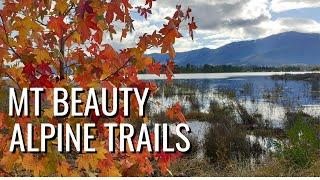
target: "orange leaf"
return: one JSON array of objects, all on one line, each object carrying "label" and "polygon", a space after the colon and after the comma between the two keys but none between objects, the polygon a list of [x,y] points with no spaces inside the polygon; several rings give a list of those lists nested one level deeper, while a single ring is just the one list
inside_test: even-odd
[{"label": "orange leaf", "polygon": [[180,104],[178,103],[177,103],[170,108],[168,108],[166,113],[169,119],[174,120],[179,120],[181,122],[186,122],[186,120],[182,112],[182,108]]},{"label": "orange leaf", "polygon": [[67,30],[69,26],[63,21],[64,17],[62,16],[58,16],[60,17],[50,17],[50,19],[48,23],[48,28],[57,34],[57,36],[61,38],[63,35]]},{"label": "orange leaf", "polygon": [[159,76],[160,76],[162,65],[158,62],[153,64],[152,64],[148,66],[148,72],[154,74],[158,75]]}]

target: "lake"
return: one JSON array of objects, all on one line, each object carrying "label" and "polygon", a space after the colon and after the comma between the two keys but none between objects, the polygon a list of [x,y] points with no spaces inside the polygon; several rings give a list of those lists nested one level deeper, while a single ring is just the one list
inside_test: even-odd
[{"label": "lake", "polygon": [[[173,79],[221,79],[239,77],[246,77],[269,76],[276,75],[293,74],[297,74],[316,73],[320,73],[320,72],[316,71],[311,71],[313,72],[246,72],[226,73],[198,73],[178,74],[174,74]],[[143,80],[165,80],[166,78],[165,74],[162,74],[159,76],[152,74],[139,74],[138,77]]]},{"label": "lake", "polygon": [[[294,74],[298,74],[311,73],[309,72],[260,72],[258,73],[219,73],[197,74],[177,74],[174,76],[173,85],[176,89],[174,95],[167,97],[163,91],[158,93],[160,95],[150,100],[159,102],[162,106],[157,106],[157,104],[150,104],[155,108],[151,108],[152,111],[157,112],[163,111],[168,107],[177,102],[179,102],[184,108],[189,109],[191,106],[190,98],[200,104],[200,111],[204,112],[208,110],[211,101],[217,101],[221,103],[225,103],[229,101],[227,97],[221,96],[221,92],[231,91],[235,93],[237,100],[239,100],[242,105],[246,107],[249,112],[254,112],[261,113],[264,117],[273,122],[275,126],[281,126],[283,121],[285,112],[290,110],[294,111],[301,110],[313,116],[320,116],[320,82],[289,81],[277,80],[272,80],[271,75]],[[164,80],[165,76],[161,75],[160,77],[152,75],[139,75],[139,79],[156,81],[159,87],[163,87],[168,86]],[[181,93],[182,90],[191,92],[193,93]]]},{"label": "lake", "polygon": [[[273,75],[294,74],[302,74],[311,72],[260,72],[256,73],[221,73],[199,74],[175,74],[172,84],[167,84],[165,75],[157,76],[145,74],[138,77],[147,81],[155,81],[159,87],[159,91],[157,96],[150,98],[149,108],[149,115],[158,114],[165,111],[169,107],[177,102],[181,104],[186,113],[193,111],[196,107],[199,112],[208,113],[210,110],[210,105],[213,101],[223,106],[231,104],[238,103],[250,114],[259,114],[264,121],[269,123],[272,128],[283,128],[287,112],[293,112],[302,111],[313,116],[320,116],[320,82],[274,80],[270,77]],[[204,121],[200,119],[187,119],[192,131],[193,135],[197,137],[199,142],[203,140],[210,123]],[[270,140],[275,141],[274,137],[257,137],[249,134],[245,137],[251,142],[257,141],[264,149],[274,151],[272,145],[268,145]]]}]

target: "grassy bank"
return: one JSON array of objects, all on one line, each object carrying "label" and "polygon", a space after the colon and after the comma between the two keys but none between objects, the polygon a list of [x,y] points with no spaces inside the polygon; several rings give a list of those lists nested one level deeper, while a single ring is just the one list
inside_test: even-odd
[{"label": "grassy bank", "polygon": [[291,177],[289,176],[298,177],[316,177],[320,176],[320,160],[315,161],[313,164],[306,168],[293,168],[290,163],[283,159],[269,159],[268,161],[258,164],[249,164],[233,162],[228,164],[226,168],[222,169],[216,168],[216,166],[207,161],[203,159],[196,159],[193,157],[184,157],[175,162],[171,167],[171,169],[173,176],[185,176],[218,177],[229,177],[233,176],[240,177]]}]

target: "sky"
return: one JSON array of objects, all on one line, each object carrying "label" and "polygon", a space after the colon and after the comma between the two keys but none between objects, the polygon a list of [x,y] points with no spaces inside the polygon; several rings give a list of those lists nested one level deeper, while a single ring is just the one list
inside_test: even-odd
[{"label": "sky", "polygon": [[[175,4],[180,4],[185,8],[190,5],[199,28],[195,33],[195,40],[193,41],[189,38],[185,37],[178,40],[175,45],[175,49],[179,52],[192,50],[206,47],[212,49],[217,48],[232,42],[239,41],[257,39],[282,32],[293,31],[312,33],[320,33],[320,0],[167,0],[158,0],[154,3],[153,10],[153,14],[149,17],[147,21],[142,18],[138,18],[134,23],[136,31],[130,35],[127,40],[121,43],[113,43],[118,47],[127,46],[136,42],[138,36],[145,32],[151,33],[155,30],[160,28],[164,22],[164,18],[174,12]],[[184,35],[187,36],[187,26],[185,25],[182,29]],[[154,49],[150,52],[157,51],[157,49]]]},{"label": "sky", "polygon": [[[120,31],[115,37],[116,40],[111,41],[107,33],[105,33],[103,43],[111,43],[116,49],[120,49],[130,47],[134,47],[138,40],[138,37],[146,33],[151,33],[155,30],[159,30],[166,21],[164,18],[174,13],[176,4],[181,4],[183,8],[191,7],[193,11],[192,13],[196,20],[198,28],[195,32],[195,38],[193,41],[188,37],[188,29],[187,24],[182,25],[181,31],[185,37],[178,39],[175,45],[176,52],[188,51],[205,47],[213,49],[217,48],[232,42],[256,39],[283,32],[292,31],[311,33],[320,33],[320,0],[156,0],[153,5],[153,13],[146,20],[138,15],[137,13],[133,13],[135,31],[129,35],[126,39],[121,42],[119,41],[121,33]],[[132,0],[133,5],[144,5],[145,0]],[[147,53],[155,52],[159,52],[159,49],[152,49]],[[1,7],[2,0],[0,0],[0,9]]]}]

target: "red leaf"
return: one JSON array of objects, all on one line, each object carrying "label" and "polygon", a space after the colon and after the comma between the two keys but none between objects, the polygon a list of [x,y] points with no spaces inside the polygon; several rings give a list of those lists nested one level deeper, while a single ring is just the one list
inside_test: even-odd
[{"label": "red leaf", "polygon": [[98,29],[94,35],[93,34],[93,38],[97,43],[101,44],[103,35],[103,31],[99,29]]},{"label": "red leaf", "polygon": [[158,62],[153,64],[152,64],[148,66],[148,72],[154,74],[158,75],[159,76],[160,76],[162,65]]},{"label": "red leaf", "polygon": [[50,19],[48,23],[48,28],[50,29],[57,34],[57,36],[61,38],[63,36],[64,32],[66,32],[69,26],[63,21],[64,17],[62,16],[58,16],[60,17],[50,17]]},{"label": "red leaf", "polygon": [[153,1],[156,1],[154,0],[147,0],[146,1],[145,5],[149,5],[149,8],[152,8],[152,5]]},{"label": "red leaf", "polygon": [[52,71],[50,67],[49,68],[49,63],[46,63],[42,61],[42,63],[41,64],[37,66],[37,68],[41,74],[46,74],[47,73],[52,74]]},{"label": "red leaf", "polygon": [[49,76],[47,75],[42,75],[39,79],[39,80],[41,87],[52,88],[53,88],[53,86],[52,82],[49,81]]},{"label": "red leaf", "polygon": [[188,24],[189,29],[189,33],[192,39],[194,38],[193,31],[198,28],[195,22],[194,21],[194,17],[192,17],[192,21],[189,23]]},{"label": "red leaf", "polygon": [[167,109],[166,115],[167,115],[169,119],[174,120],[179,120],[181,122],[186,122],[186,120],[182,112],[182,108],[180,104],[178,103],[176,103],[176,104],[172,106],[173,107]]},{"label": "red leaf", "polygon": [[29,76],[36,74],[35,73],[35,69],[32,63],[27,63],[24,67],[22,73],[27,74]]}]

